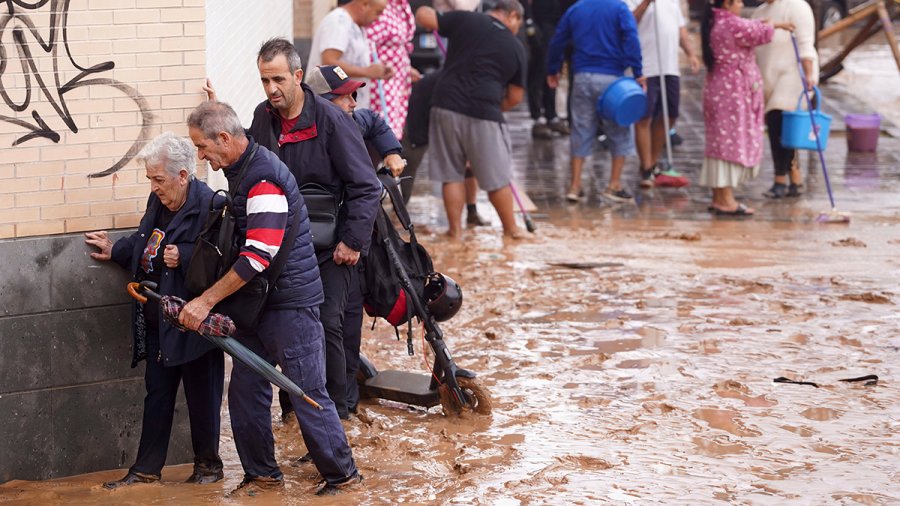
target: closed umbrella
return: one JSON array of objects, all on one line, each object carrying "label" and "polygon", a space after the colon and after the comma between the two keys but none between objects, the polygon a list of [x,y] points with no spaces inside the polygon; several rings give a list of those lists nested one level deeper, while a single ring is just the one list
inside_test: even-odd
[{"label": "closed umbrella", "polygon": [[[319,410],[323,409],[318,403],[306,395],[304,391],[291,380],[265,360],[236,340],[230,337],[236,330],[236,326],[228,316],[217,313],[210,313],[206,319],[202,322],[197,332],[236,360],[259,374],[268,381],[291,394],[298,396]],[[164,319],[172,325],[182,331],[188,330],[179,323],[178,317],[186,302],[181,298],[174,296],[161,296],[152,289],[156,287],[155,283],[145,281],[141,283],[132,282],[127,285],[128,293],[137,300],[143,303],[149,298],[158,302]]]}]

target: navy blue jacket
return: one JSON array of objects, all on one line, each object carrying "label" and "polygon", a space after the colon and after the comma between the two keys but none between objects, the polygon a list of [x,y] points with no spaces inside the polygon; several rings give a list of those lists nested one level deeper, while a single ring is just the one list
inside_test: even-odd
[{"label": "navy blue jacket", "polygon": [[573,47],[572,66],[574,73],[595,73],[622,76],[627,68],[631,68],[635,78],[642,76],[641,48],[635,19],[625,2],[618,0],[579,0],[565,12],[550,43],[548,54],[547,75],[559,74],[566,48],[570,43]]},{"label": "navy blue jacket", "polygon": [[[352,118],[335,105],[313,93],[307,85],[302,84],[305,100],[301,115],[288,135],[281,137],[281,118],[266,100],[256,107],[248,133],[262,145],[277,155],[290,170],[299,185],[314,182],[343,198],[343,204],[338,223],[338,240],[356,251],[366,254],[371,240],[375,215],[380,204],[381,188],[358,128]],[[319,253],[320,262],[332,257],[331,250]]]},{"label": "navy blue jacket", "polygon": [[402,147],[398,139],[382,116],[375,112],[369,109],[358,109],[353,112],[352,116],[358,126],[363,139],[366,143],[371,145],[374,150],[383,158],[389,154],[394,153],[398,154],[402,151]]},{"label": "navy blue jacket", "polygon": [[[180,263],[177,268],[171,269],[164,265],[157,293],[164,295],[174,295],[186,300],[192,298],[184,286],[184,276],[193,251],[194,242],[202,229],[214,192],[203,182],[194,179],[189,185],[187,198],[183,206],[175,215],[166,230],[165,243],[178,246]],[[216,347],[207,340],[194,332],[182,332],[165,322],[160,311],[159,332],[160,350],[163,366],[175,366],[190,362]],[[112,248],[112,260],[136,276],[139,268],[139,262],[155,225],[155,221],[162,205],[156,194],[151,193],[143,216],[136,232],[117,241]],[[132,367],[147,357],[145,330],[141,306],[135,301],[132,313],[132,328],[134,341]]]},{"label": "navy blue jacket", "polygon": [[243,243],[246,237],[247,223],[246,205],[249,192],[252,187],[263,180],[276,184],[283,190],[288,201],[288,214],[285,234],[286,238],[295,222],[296,213],[300,213],[299,230],[293,245],[283,244],[279,250],[290,247],[290,252],[283,269],[273,285],[266,305],[266,309],[276,309],[319,306],[324,300],[323,290],[311,236],[308,212],[294,177],[283,162],[273,153],[263,146],[259,147],[256,154],[250,162],[242,179],[237,181],[241,167],[257,142],[250,136],[248,147],[237,161],[223,170],[229,184],[229,188],[237,188],[233,197],[235,221],[235,232]]}]

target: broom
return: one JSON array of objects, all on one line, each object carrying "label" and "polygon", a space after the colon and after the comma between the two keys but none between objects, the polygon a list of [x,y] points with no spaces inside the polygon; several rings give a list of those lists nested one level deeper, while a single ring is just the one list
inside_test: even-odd
[{"label": "broom", "polygon": [[810,126],[815,137],[818,155],[822,169],[831,206],[831,210],[819,214],[815,221],[821,223],[850,223],[850,214],[845,212],[839,212],[836,207],[824,157],[821,140],[819,136],[819,131],[816,125],[813,109],[807,86],[807,79],[800,56],[796,36],[791,31],[791,38],[801,79],[803,91],[812,126]]}]

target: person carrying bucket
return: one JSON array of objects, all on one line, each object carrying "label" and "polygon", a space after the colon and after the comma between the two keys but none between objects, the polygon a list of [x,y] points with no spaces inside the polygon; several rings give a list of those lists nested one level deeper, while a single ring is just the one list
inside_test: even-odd
[{"label": "person carrying bucket", "polygon": [[[617,0],[582,0],[569,8],[563,16],[550,43],[548,55],[547,82],[552,89],[557,87],[565,49],[571,44],[573,51],[571,63],[574,75],[572,86],[572,129],[570,137],[571,163],[571,180],[566,199],[571,202],[577,202],[585,197],[581,184],[581,174],[585,159],[592,153],[601,119],[594,109],[598,99],[608,87],[630,68],[634,77],[644,88],[646,80],[642,72],[641,49],[634,17],[624,2]],[[611,146],[612,163],[609,182],[603,193],[604,197],[617,202],[631,202],[634,197],[623,188],[621,180],[625,157],[636,154],[630,127],[609,121],[602,124]]]},{"label": "person carrying bucket", "polygon": [[[796,150],[781,145],[783,111],[792,111],[796,108],[798,97],[802,92],[802,82],[798,71],[790,33],[783,31],[776,33],[770,43],[756,48],[756,59],[762,74],[765,103],[765,120],[767,127],[775,174],[773,186],[762,195],[774,199],[796,197],[801,194],[802,180]],[[807,91],[811,92],[818,83],[818,57],[815,45],[815,19],[810,5],[804,0],[768,0],[753,11],[752,19],[768,20],[773,23],[789,23],[795,27],[794,34],[797,40],[801,60],[807,79]]]},{"label": "person carrying bucket", "polygon": [[793,29],[790,24],[776,24],[740,18],[743,0],[714,0],[706,5],[701,28],[703,59],[708,71],[705,80],[703,94],[703,107],[706,139],[705,154],[701,169],[700,184],[711,188],[713,196],[709,210],[719,216],[752,216],[755,210],[734,199],[733,188],[757,176],[762,156],[763,111],[762,94],[762,77],[756,64],[753,49],[772,40],[774,28]]}]

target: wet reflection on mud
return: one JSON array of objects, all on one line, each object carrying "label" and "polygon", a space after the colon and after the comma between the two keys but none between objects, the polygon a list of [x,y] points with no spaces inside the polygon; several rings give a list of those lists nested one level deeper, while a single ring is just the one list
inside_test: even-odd
[{"label": "wet reflection on mud", "polygon": [[[491,231],[471,231],[473,242],[461,246],[431,234],[421,237],[439,264],[465,288],[465,302],[459,315],[441,327],[459,365],[476,372],[492,393],[495,409],[491,417],[444,418],[439,407],[425,409],[371,399],[362,401],[360,414],[345,425],[365,481],[360,489],[320,504],[447,503],[508,504],[638,502],[678,503],[690,496],[692,504],[856,501],[876,504],[896,502],[896,438],[900,393],[890,385],[900,363],[894,288],[900,280],[887,255],[871,255],[872,248],[843,248],[837,256],[829,243],[848,237],[846,231],[824,232],[811,243],[795,241],[796,231],[774,227],[752,231],[740,224],[703,232],[703,241],[653,241],[661,232],[653,222],[631,231],[633,243],[609,243],[603,225],[569,228],[543,223],[541,236],[512,246],[503,244]],[[99,483],[123,473],[112,471],[41,483],[11,482],[0,487],[0,502],[147,503],[223,501],[223,494],[239,482],[241,471],[229,434],[225,434],[226,481],[203,488],[177,484],[189,474],[189,466],[166,467],[163,486],[146,486],[110,493],[99,489]],[[316,487],[317,475],[311,464],[295,467],[286,464],[306,452],[293,424],[283,424],[273,412],[278,455],[288,482],[286,492],[255,499],[253,504],[306,504]],[[420,334],[413,358],[387,325],[364,331],[364,352],[378,368],[427,372]],[[877,247],[900,239],[900,227],[857,225],[852,236]],[[565,262],[619,262],[617,267],[575,269],[546,266],[560,257],[559,244],[565,244]],[[736,268],[701,268],[693,261],[698,244],[717,244],[702,253],[713,265],[740,265]],[[760,267],[748,257],[777,250],[782,259],[777,267]],[[882,379],[875,385],[837,381],[873,373]],[[771,382],[778,376],[816,382],[821,387]]]}]

